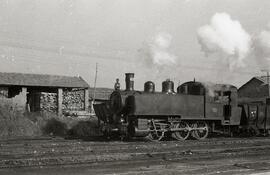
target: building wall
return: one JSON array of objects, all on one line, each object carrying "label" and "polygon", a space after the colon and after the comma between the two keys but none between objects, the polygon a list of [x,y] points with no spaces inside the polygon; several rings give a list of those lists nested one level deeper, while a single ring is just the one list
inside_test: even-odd
[{"label": "building wall", "polygon": [[[28,99],[30,99],[28,102],[29,103],[28,110],[33,111],[42,111],[57,112],[58,108],[58,98],[57,93],[40,92],[36,91],[30,92],[28,94]],[[0,87],[0,103],[7,104],[8,104],[19,110],[23,110],[27,109],[26,103],[27,103],[27,89],[25,88],[16,88],[20,90],[19,91],[15,93],[12,94],[18,94],[10,98],[9,95],[12,88],[4,87]],[[72,91],[64,91],[63,94],[63,100],[62,105],[63,111],[83,111],[85,110],[84,105],[85,97],[84,90],[74,90]]]},{"label": "building wall", "polygon": [[8,98],[8,87],[0,87],[0,98]]},{"label": "building wall", "polygon": [[268,85],[263,84],[262,82],[254,78],[255,79],[253,79],[238,90],[238,95],[241,99],[241,97],[255,98],[259,98],[268,96]]},{"label": "building wall", "polygon": [[8,105],[13,107],[15,109],[19,111],[25,111],[26,107],[26,88],[22,87],[18,94],[13,97],[9,98],[8,97],[8,88],[6,87],[0,87],[0,103],[4,104],[8,104]]}]

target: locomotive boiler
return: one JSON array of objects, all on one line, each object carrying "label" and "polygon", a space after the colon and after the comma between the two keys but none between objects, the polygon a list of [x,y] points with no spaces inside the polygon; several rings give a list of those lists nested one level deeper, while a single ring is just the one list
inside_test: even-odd
[{"label": "locomotive boiler", "polygon": [[166,137],[172,137],[178,140],[184,140],[190,137],[200,140],[206,138],[211,133],[225,133],[230,134],[239,128],[241,116],[241,109],[238,105],[237,98],[237,88],[231,85],[205,83],[193,81],[184,83],[177,87],[177,92],[174,91],[174,83],[169,80],[162,82],[162,92],[156,92],[154,83],[149,81],[144,84],[144,91],[134,91],[134,73],[126,73],[126,90],[116,90],[112,93],[108,102],[94,105],[97,117],[103,122],[102,132],[107,136],[111,136],[115,135],[123,137],[146,137],[152,140],[160,140]]}]

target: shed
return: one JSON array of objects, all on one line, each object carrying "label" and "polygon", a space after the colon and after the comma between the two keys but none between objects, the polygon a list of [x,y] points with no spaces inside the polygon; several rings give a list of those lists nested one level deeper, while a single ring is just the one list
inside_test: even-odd
[{"label": "shed", "polygon": [[83,98],[84,104],[84,110],[88,112],[89,102],[89,86],[86,81],[81,78],[83,77],[76,77],[55,75],[37,74],[12,73],[0,72],[0,97],[2,101],[9,100],[18,107],[22,109],[22,110],[37,111],[40,109],[40,96],[42,92],[48,93],[52,93],[56,94],[57,112],[60,115],[62,115],[63,105],[63,91],[70,91],[75,89],[84,91],[84,100]]},{"label": "shed", "polygon": [[250,123],[249,123],[253,128],[261,130],[266,133],[266,131],[270,129],[270,122],[269,118],[270,114],[270,108],[269,87],[269,77],[265,76],[260,76],[262,77],[255,77],[251,78],[248,82],[243,85],[238,89],[239,101],[239,105],[243,106],[246,112],[244,115]]},{"label": "shed", "polygon": [[255,77],[251,78],[248,82],[241,86],[238,90],[238,94],[239,98],[248,98],[253,99],[264,98],[269,96],[268,78],[267,76],[263,76],[259,77]]}]

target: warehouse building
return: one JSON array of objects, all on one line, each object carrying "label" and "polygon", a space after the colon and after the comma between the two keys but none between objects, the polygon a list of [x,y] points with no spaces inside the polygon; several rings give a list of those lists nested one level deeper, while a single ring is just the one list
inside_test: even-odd
[{"label": "warehouse building", "polygon": [[61,115],[66,111],[71,110],[82,111],[89,112],[89,85],[80,77],[75,77],[52,75],[34,74],[12,73],[0,73],[0,100],[1,104],[8,103],[12,104],[14,108],[23,111],[35,112],[38,111],[46,111],[55,112]]}]

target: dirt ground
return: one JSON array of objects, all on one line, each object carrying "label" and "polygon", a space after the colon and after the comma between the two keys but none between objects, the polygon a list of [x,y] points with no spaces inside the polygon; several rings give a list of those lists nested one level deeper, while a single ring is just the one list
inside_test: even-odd
[{"label": "dirt ground", "polygon": [[131,142],[111,141],[107,142],[103,141],[91,141],[42,138],[36,139],[24,139],[6,140],[0,141],[0,174],[28,174],[32,175],[37,174],[53,174],[64,175],[79,174],[83,175],[88,174],[270,174],[270,138],[259,137],[260,138],[211,138],[203,141],[189,140],[183,142],[169,141],[163,141],[158,143],[141,140],[135,140]]}]

